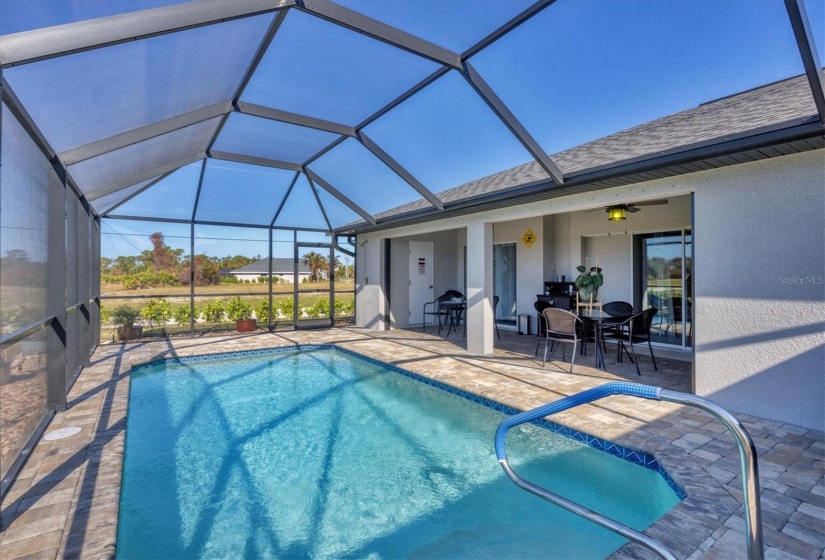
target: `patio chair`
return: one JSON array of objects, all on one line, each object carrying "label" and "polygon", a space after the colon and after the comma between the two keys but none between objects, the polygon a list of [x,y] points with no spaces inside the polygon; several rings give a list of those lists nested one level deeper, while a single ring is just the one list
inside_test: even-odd
[{"label": "patio chair", "polygon": [[[500,341],[500,334],[496,318],[497,308],[500,298],[498,295],[493,295],[493,315],[495,330],[498,338]],[[465,332],[466,330],[466,321],[465,323]]]},{"label": "patio chair", "polygon": [[[605,337],[608,340],[615,340],[618,344],[618,362],[622,363],[622,351],[624,351],[635,365],[638,375],[641,375],[639,366],[635,355],[634,344],[647,343],[648,345],[654,368],[654,370],[658,370],[650,339],[650,332],[654,316],[659,312],[656,308],[649,308],[641,312],[635,314],[617,326],[619,327],[616,333]],[[626,349],[629,345],[630,350]]]},{"label": "patio chair", "polygon": [[543,314],[543,310],[554,306],[551,302],[541,300],[534,302],[534,307],[538,314],[537,326],[538,324],[537,333],[537,344],[534,356],[537,356],[541,339],[546,333],[546,322]]},{"label": "patio chair", "polygon": [[[648,303],[650,308],[654,308],[658,310],[664,310],[663,302],[662,298],[652,293],[647,294]],[[658,319],[657,323],[660,335],[661,333],[662,323],[664,319],[663,314],[659,314],[657,318]]]},{"label": "patio chair", "polygon": [[[576,314],[563,310],[551,307],[544,309],[543,314],[546,326],[545,341],[545,350],[542,364],[543,368],[547,359],[547,343],[549,339],[559,343],[562,348],[562,360],[565,360],[564,344],[573,342],[573,351],[571,357],[570,373],[572,373],[575,360],[576,349],[579,339],[579,329],[581,324],[581,320]],[[551,358],[555,350],[555,344],[551,352]]]},{"label": "patio chair", "polygon": [[661,322],[665,322],[665,329],[664,333],[666,337],[672,327],[676,338],[677,334],[676,326],[682,321],[682,299],[679,297],[671,297],[664,300],[664,316]]},{"label": "patio chair", "polygon": [[[604,304],[602,310],[607,314],[619,316],[632,315],[634,310],[632,304],[622,301],[613,301]],[[604,323],[602,326],[602,335],[615,333],[618,329],[618,324],[608,323]],[[602,347],[605,351],[604,336],[603,335],[602,340]]]},{"label": "patio chair", "polygon": [[[423,308],[422,333],[426,331],[426,317],[430,315],[438,318],[438,331],[440,336],[443,325],[443,320],[450,320],[450,310],[442,304],[452,301],[455,298],[464,298],[463,294],[456,290],[448,290],[443,294],[431,302],[424,304]],[[432,306],[430,311],[427,310],[428,306]]]}]

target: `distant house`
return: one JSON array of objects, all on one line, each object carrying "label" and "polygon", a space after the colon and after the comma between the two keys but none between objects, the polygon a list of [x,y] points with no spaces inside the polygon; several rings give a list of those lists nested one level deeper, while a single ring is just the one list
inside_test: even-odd
[{"label": "distant house", "polygon": [[[269,264],[268,259],[262,259],[235,270],[230,271],[230,274],[240,280],[255,280],[261,277],[268,277],[269,273]],[[289,258],[272,258],[272,272],[273,278],[279,278],[285,282],[292,283],[294,278],[294,267],[293,260]],[[298,263],[298,281],[301,282],[310,277],[310,269],[304,263]]]}]

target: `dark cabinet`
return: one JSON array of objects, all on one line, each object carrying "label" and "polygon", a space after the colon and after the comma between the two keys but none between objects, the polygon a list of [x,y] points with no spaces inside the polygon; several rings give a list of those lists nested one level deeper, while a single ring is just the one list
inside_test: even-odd
[{"label": "dark cabinet", "polygon": [[574,311],[576,306],[576,300],[575,295],[571,296],[565,295],[546,295],[540,294],[536,296],[538,301],[545,301],[551,303],[556,308],[570,311]]}]

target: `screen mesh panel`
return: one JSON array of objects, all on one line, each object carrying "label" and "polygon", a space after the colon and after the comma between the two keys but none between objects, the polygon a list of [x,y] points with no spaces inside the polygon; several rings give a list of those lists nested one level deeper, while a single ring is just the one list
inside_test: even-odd
[{"label": "screen mesh panel", "polygon": [[55,150],[59,152],[231,99],[263,37],[273,16],[266,14],[120,44],[7,69],[3,74]]}]

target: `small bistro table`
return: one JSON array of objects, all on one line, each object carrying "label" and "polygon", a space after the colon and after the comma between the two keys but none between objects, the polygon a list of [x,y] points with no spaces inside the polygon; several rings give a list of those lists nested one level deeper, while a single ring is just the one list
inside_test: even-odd
[{"label": "small bistro table", "polygon": [[606,371],[605,361],[600,342],[602,338],[602,330],[605,323],[610,324],[623,322],[632,316],[632,313],[616,314],[611,314],[599,309],[591,308],[579,309],[577,316],[581,319],[583,323],[593,325],[595,334],[596,358],[596,367]]},{"label": "small bistro table", "polygon": [[453,329],[457,332],[457,327],[464,319],[464,315],[467,305],[466,301],[449,301],[441,304],[441,308],[447,309],[449,320],[449,328],[446,336],[448,336]]}]

